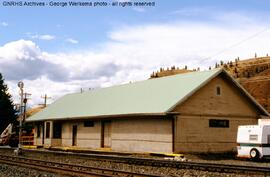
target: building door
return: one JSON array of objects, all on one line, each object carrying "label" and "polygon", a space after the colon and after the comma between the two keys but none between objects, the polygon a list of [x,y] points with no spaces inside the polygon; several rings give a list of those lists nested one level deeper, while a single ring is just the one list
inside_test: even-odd
[{"label": "building door", "polygon": [[103,121],[102,123],[101,134],[102,138],[101,136],[101,147],[110,148],[111,146],[111,121]]},{"label": "building door", "polygon": [[73,125],[72,130],[72,146],[76,146],[77,144],[77,125]]},{"label": "building door", "polygon": [[41,125],[42,131],[42,145],[44,145],[45,132],[44,129],[44,123],[42,127]]}]

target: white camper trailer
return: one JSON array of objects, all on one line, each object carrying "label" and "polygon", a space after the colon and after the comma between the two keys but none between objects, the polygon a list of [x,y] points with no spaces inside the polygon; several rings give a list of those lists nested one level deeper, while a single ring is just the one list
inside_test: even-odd
[{"label": "white camper trailer", "polygon": [[260,159],[267,156],[270,156],[270,126],[269,122],[265,121],[260,121],[259,119],[259,125],[252,125],[240,126],[238,127],[237,140],[237,156],[239,157],[250,158],[254,160]]}]

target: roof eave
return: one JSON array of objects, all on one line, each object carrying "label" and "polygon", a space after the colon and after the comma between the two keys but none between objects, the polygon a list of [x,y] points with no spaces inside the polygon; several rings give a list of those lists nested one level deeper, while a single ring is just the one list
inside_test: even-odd
[{"label": "roof eave", "polygon": [[117,118],[121,118],[126,117],[126,118],[135,117],[141,117],[148,116],[155,117],[166,116],[170,114],[170,113],[165,112],[163,113],[138,113],[124,114],[112,115],[108,115],[90,116],[84,116],[72,117],[68,117],[60,118],[62,117],[54,118],[41,119],[35,120],[27,120],[27,122],[34,122],[47,121],[60,120],[58,121],[65,120],[70,120],[87,119],[91,119],[95,120],[100,119],[109,119],[113,118],[113,119]]}]

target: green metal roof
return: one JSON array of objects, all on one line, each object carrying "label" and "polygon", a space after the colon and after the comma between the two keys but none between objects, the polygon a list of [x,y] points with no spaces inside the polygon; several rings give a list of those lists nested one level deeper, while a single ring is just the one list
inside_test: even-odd
[{"label": "green metal roof", "polygon": [[105,116],[123,115],[146,114],[164,114],[172,110],[174,107],[182,102],[213,78],[223,71],[222,69],[214,69],[214,70],[198,72],[193,72],[164,77],[116,86],[77,93],[65,95],[47,107],[47,108],[28,118],[27,121],[33,121],[78,118]]}]

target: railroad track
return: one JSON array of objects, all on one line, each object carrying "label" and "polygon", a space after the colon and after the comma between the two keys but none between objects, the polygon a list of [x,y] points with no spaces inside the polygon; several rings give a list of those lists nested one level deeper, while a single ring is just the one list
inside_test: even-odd
[{"label": "railroad track", "polygon": [[189,169],[205,171],[211,172],[228,173],[233,173],[240,174],[238,173],[245,174],[255,174],[267,176],[270,176],[270,167],[247,166],[241,165],[231,165],[225,164],[198,162],[184,162],[171,160],[167,160],[155,159],[156,160],[145,158],[144,159],[124,158],[128,161],[125,162],[131,164],[143,165],[159,167],[168,167],[180,169]]},{"label": "railroad track", "polygon": [[54,162],[50,161],[40,160],[30,158],[14,156],[6,155],[0,155],[0,163],[4,163],[6,164],[24,167],[49,172],[58,173],[75,176],[95,176],[116,177],[160,177],[162,176],[149,174],[142,173],[128,172],[119,170],[102,168],[100,167],[94,167],[79,165],[64,163]]},{"label": "railroad track", "polygon": [[[142,158],[126,156],[113,155],[93,154],[70,153],[62,152],[55,152],[48,151],[40,153],[46,153],[62,155],[66,157],[69,156],[85,157],[90,160],[105,161],[109,161],[119,163],[123,163],[133,165],[138,165],[156,167],[170,167],[176,169],[188,169],[204,171],[224,173],[248,174],[259,175],[270,176],[270,167],[256,166],[234,165],[222,164],[212,163],[208,163],[202,162],[204,163],[192,162],[184,162],[172,160],[157,159],[149,158]],[[138,173],[131,174],[127,172],[113,170],[109,170],[111,172],[102,172],[102,170],[107,170],[109,169],[101,169],[101,173],[107,174],[113,176],[142,176],[142,174],[137,174]],[[82,171],[89,171],[92,169],[86,169],[92,167],[86,167],[78,165],[78,166],[73,168],[83,169]],[[49,162],[50,163],[60,164],[57,166],[65,165],[61,163]],[[143,174],[145,176],[155,176],[148,174]],[[3,156],[0,154],[0,163]],[[14,155],[9,157],[14,158]],[[50,164],[49,165],[54,166],[56,165]],[[68,166],[72,164],[67,164]],[[26,151],[25,153],[30,152]],[[24,157],[19,157],[22,158]],[[23,158],[26,159],[28,158]]]},{"label": "railroad track", "polygon": [[[232,173],[251,174],[255,174],[267,176],[270,176],[270,167],[256,166],[238,165],[220,164],[216,163],[196,162],[192,162],[188,161],[186,162],[171,160],[158,159],[150,158],[135,157],[116,155],[93,154],[92,154],[70,153],[69,151],[68,155],[83,156],[89,158],[87,159],[104,160],[111,161],[120,163],[124,163],[134,165],[139,165],[157,167],[169,167],[179,169],[189,169],[205,171],[213,172]],[[57,152],[47,151],[50,153],[55,153],[65,155],[68,153],[64,152]]]}]

